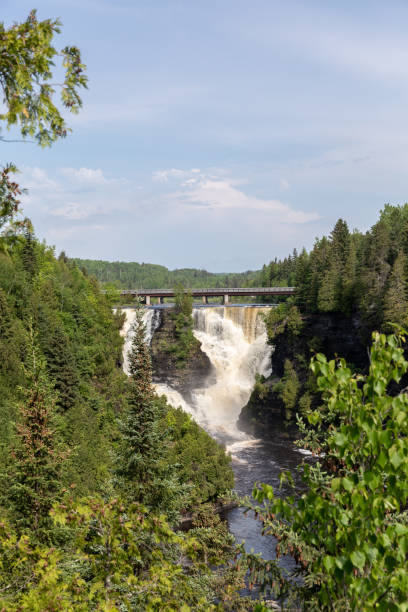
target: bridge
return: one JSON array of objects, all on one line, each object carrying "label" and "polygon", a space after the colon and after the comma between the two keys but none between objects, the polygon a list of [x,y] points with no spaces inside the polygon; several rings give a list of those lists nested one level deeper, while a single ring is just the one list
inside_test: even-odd
[{"label": "bridge", "polygon": [[[231,297],[238,296],[245,296],[249,297],[262,296],[285,296],[295,294],[296,287],[265,287],[255,288],[251,287],[249,288],[230,288],[184,289],[185,293],[191,294],[193,298],[202,298],[203,303],[207,304],[209,297],[223,297],[223,304],[228,304]],[[175,293],[173,289],[135,289],[133,290],[124,290],[120,291],[121,295],[126,296],[138,297],[143,299],[147,305],[151,305],[151,298],[157,298],[158,303],[163,303],[163,299],[174,297]]]}]

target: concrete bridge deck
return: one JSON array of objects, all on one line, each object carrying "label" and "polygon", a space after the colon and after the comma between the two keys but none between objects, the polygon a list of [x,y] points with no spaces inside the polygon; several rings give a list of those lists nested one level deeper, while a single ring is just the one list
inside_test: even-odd
[{"label": "concrete bridge deck", "polygon": [[[239,296],[255,297],[256,296],[268,296],[291,295],[295,293],[296,287],[262,287],[258,288],[250,287],[248,288],[211,288],[185,289],[185,293],[191,294],[193,298],[202,297],[203,303],[207,303],[209,297],[222,297],[224,305],[229,302],[230,297]],[[121,295],[127,295],[137,297],[144,299],[147,305],[150,305],[152,297],[158,298],[159,303],[162,303],[163,299],[174,297],[175,293],[173,289],[131,289],[120,291]]]}]

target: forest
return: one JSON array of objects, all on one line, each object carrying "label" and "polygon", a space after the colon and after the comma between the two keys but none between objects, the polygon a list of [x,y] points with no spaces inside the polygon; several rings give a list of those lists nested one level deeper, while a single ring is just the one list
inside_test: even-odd
[{"label": "forest", "polygon": [[189,268],[170,270],[164,266],[146,263],[126,262],[113,262],[75,258],[71,260],[79,267],[95,277],[104,285],[109,284],[119,289],[141,289],[164,288],[172,289],[179,284],[189,288],[238,287],[255,286],[259,278],[259,271],[250,271],[239,273],[213,273],[202,270]]}]

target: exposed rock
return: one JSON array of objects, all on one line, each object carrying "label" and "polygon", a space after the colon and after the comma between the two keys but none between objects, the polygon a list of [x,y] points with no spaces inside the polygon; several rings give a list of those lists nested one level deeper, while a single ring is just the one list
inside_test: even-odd
[{"label": "exposed rock", "polygon": [[[252,433],[269,431],[279,424],[285,416],[285,406],[280,396],[274,388],[284,374],[284,368],[285,360],[289,359],[295,368],[300,384],[300,389],[298,399],[310,388],[310,376],[309,363],[313,353],[322,352],[330,359],[336,356],[344,357],[351,366],[360,371],[365,372],[368,367],[368,347],[364,338],[368,336],[363,329],[358,316],[350,317],[335,313],[311,315],[303,317],[304,325],[299,335],[294,335],[286,329],[274,339],[274,351],[272,355],[272,375],[267,380],[260,384],[256,384],[249,400],[242,410],[239,419],[239,426],[242,430]],[[311,391],[311,397],[312,405],[319,405],[319,395]]]},{"label": "exposed rock", "polygon": [[160,323],[159,327],[156,329],[151,342],[151,348],[153,371],[153,381],[158,383],[167,384],[179,392],[185,398],[187,402],[191,401],[191,393],[192,389],[205,386],[213,373],[213,367],[207,355],[202,351],[200,342],[195,338],[186,360],[181,363],[169,349],[176,342],[175,333],[175,324],[172,317],[173,309],[162,310]]}]

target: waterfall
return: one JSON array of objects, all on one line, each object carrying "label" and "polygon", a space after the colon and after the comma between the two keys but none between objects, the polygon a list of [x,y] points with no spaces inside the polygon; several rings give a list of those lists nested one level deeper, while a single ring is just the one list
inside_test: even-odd
[{"label": "waterfall", "polygon": [[271,355],[272,347],[268,345],[265,325],[260,314],[268,308],[247,306],[224,306],[220,307],[196,308],[193,311],[194,323],[194,334],[201,343],[203,352],[207,354],[214,368],[216,380],[206,388],[196,389],[192,392],[192,403],[188,404],[177,391],[165,385],[157,385],[157,391],[166,395],[170,404],[181,407],[192,415],[196,421],[214,436],[227,442],[247,439],[247,436],[238,430],[236,423],[242,408],[248,401],[257,373],[267,376],[271,373]]},{"label": "waterfall", "polygon": [[[136,314],[136,309],[130,308],[126,308],[121,311],[125,313],[125,320],[120,333],[125,339],[123,350],[123,368],[125,373],[129,374],[128,363],[128,354],[131,348],[132,338],[132,330]],[[160,324],[161,316],[159,310],[151,308],[147,309],[144,309],[143,318],[146,329],[146,341],[150,345],[154,332]]]}]

